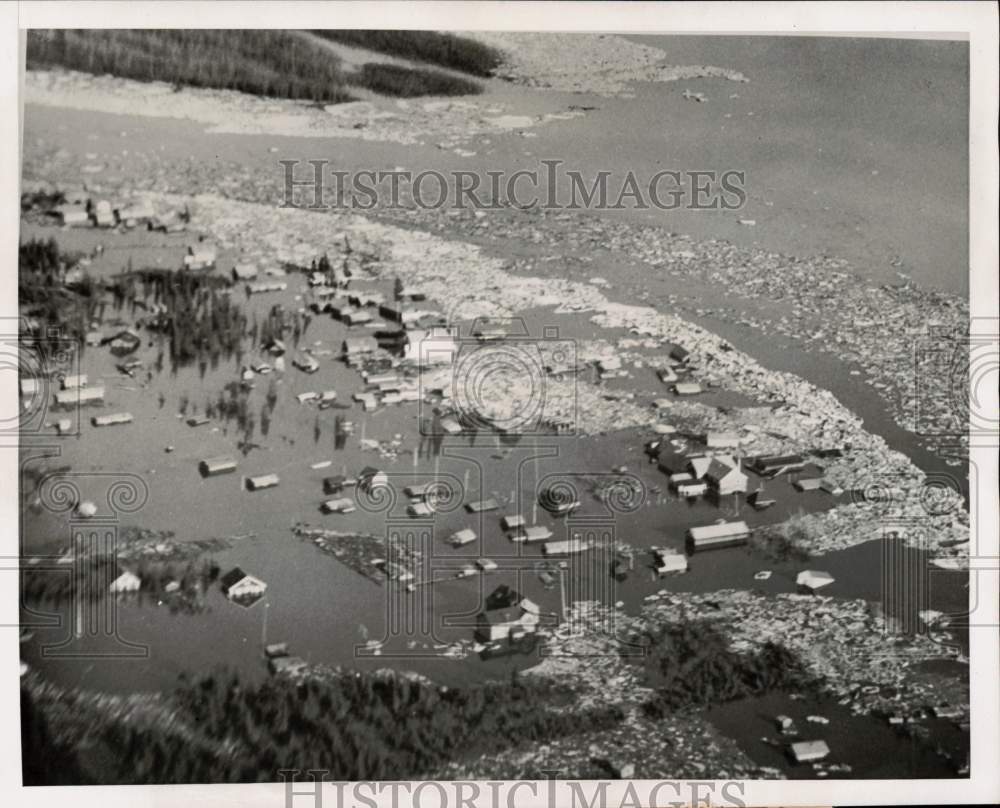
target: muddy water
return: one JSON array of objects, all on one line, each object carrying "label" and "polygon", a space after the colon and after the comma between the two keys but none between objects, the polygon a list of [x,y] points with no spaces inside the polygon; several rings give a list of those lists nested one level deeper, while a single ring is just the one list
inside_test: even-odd
[{"label": "muddy water", "polygon": [[[92,379],[108,375],[108,412],[128,409],[136,423],[98,431],[85,424],[80,437],[60,440],[58,460],[78,471],[140,473],[151,494],[140,512],[123,515],[119,523],[174,530],[182,539],[253,533],[216,557],[224,568],[236,563],[269,583],[267,599],[250,609],[238,608],[213,588],[200,615],[176,615],[152,601],[119,603],[118,636],[148,647],[148,656],[129,660],[107,656],[108,642],[87,638],[68,644],[68,650],[91,652],[88,659],[41,656],[69,635],[67,627],[37,630],[21,654],[56,681],[110,691],[169,690],[179,674],[225,664],[262,677],[261,639],[284,641],[310,662],[413,669],[450,683],[503,676],[511,666],[533,665],[535,658],[439,660],[433,646],[470,636],[469,620],[493,586],[508,582],[551,614],[561,608],[559,587],[547,587],[536,573],[539,549],[510,544],[498,528],[501,511],[474,518],[461,511],[438,517],[433,524],[431,573],[440,581],[419,591],[420,600],[375,583],[293,536],[289,526],[299,520],[383,536],[389,523],[411,524],[406,517],[360,511],[349,516],[322,516],[321,477],[375,464],[416,482],[428,479],[435,467],[406,455],[393,464],[355,447],[333,451],[331,409],[320,417],[320,436],[315,439],[316,411],[296,404],[294,393],[335,388],[343,401],[361,384],[341,363],[323,359],[318,374],[287,373],[265,447],[241,458],[238,475],[203,481],[195,468],[204,456],[234,453],[235,430],[191,429],[176,417],[178,397],[186,393],[199,408],[237,373],[234,364],[200,375],[190,368],[143,389],[131,380],[113,380],[113,364],[103,351],[89,351],[85,368]],[[672,230],[802,254],[828,252],[854,259],[859,272],[875,281],[895,280],[896,255],[920,283],[960,292],[966,288],[966,170],[964,152],[963,46],[898,45],[925,52],[918,65],[884,50],[878,86],[867,86],[868,62],[831,57],[821,42],[793,48],[775,41],[684,37],[656,41],[674,63],[711,63],[743,70],[754,80],[747,86],[707,80],[637,87],[635,100],[566,95],[561,101],[600,107],[584,118],[541,126],[537,138],[499,137],[477,147],[488,168],[519,167],[552,155],[582,165],[653,171],[667,167],[747,169],[751,203],[739,216],[758,219],[757,228],[740,228],[732,215],[684,212],[652,217]],[[131,150],[121,159],[127,170],[156,170],[158,160],[236,159],[260,169],[273,184],[278,157],[331,157],[339,167],[471,168],[470,162],[429,144],[402,150],[393,144],[206,134],[192,124],[30,107],[24,134],[76,152]],[[495,443],[485,438],[440,459],[438,468],[469,480],[468,497],[522,495],[518,509],[530,517],[533,486],[546,474],[592,473],[625,464],[652,491],[666,482],[640,451],[646,434],[627,432],[612,437],[527,441],[501,462]],[[768,562],[738,548],[693,556],[687,575],[657,580],[642,552],[625,581],[612,580],[603,557],[573,571],[568,598],[595,598],[639,609],[643,597],[658,590],[705,591],[728,587],[792,592],[797,565]],[[727,503],[728,510],[652,494],[639,510],[609,519],[598,501],[585,496],[580,520],[638,548],[681,545],[685,527],[738,516],[755,525],[835,504],[825,493],[795,493],[785,482],[767,484],[778,505],[762,514]],[[892,423],[876,396],[838,362],[731,325],[701,320],[770,367],[796,372],[826,387],[861,414],[868,425],[930,472],[942,466]],[[833,758],[853,762],[859,776],[927,776],[942,768],[871,720],[840,716],[831,705],[814,706],[830,717]],[[755,739],[773,732],[768,717],[797,707],[780,700],[718,707],[711,718],[763,764],[784,765],[781,754]],[[828,594],[880,600],[881,547],[873,541],[815,562],[837,577]],[[350,416],[369,438],[402,434],[407,447],[417,442],[415,407]],[[26,548],[54,552],[68,542],[66,517],[43,513],[24,518]],[[959,613],[968,599],[962,574],[942,573],[933,580],[932,607]],[[503,569],[489,576],[447,581],[452,569],[482,555],[496,559]],[[389,623],[390,610],[406,603],[411,614],[432,616],[431,627],[397,631]],[[305,338],[337,349],[345,329],[317,319]],[[280,487],[252,494],[240,489],[241,475],[279,472]],[[482,544],[455,551],[441,540],[460,527],[474,527]],[[360,658],[353,647],[367,638],[388,640],[381,657]],[[816,72],[809,89],[784,67],[791,62]],[[887,760],[886,747],[900,752],[891,771],[868,766],[865,760]],[[709,104],[693,104],[679,98],[683,88],[709,93]],[[562,537],[572,528],[539,512],[537,520]],[[658,380],[638,374],[634,387],[663,395]],[[581,318],[563,318],[568,333],[591,336]],[[531,94],[512,87],[503,97],[531,106]],[[922,103],[903,106],[896,97],[916,89]],[[100,502],[104,492],[82,481],[82,495]],[[169,243],[163,256],[172,266],[183,245]],[[309,462],[332,459],[330,470],[311,471]],[[251,306],[262,314],[275,299],[259,298]],[[769,581],[752,580],[759,569],[773,570]],[[681,294],[713,295],[686,285]],[[259,408],[267,380],[254,395]],[[648,222],[652,214],[623,213]]]},{"label": "muddy water", "polygon": [[[324,358],[316,375],[291,370],[282,376],[258,377],[250,411],[260,406],[272,378],[279,392],[270,432],[245,458],[234,452],[235,427],[189,427],[176,413],[184,395],[199,412],[237,372],[234,363],[207,370],[203,379],[195,367],[137,380],[119,377],[108,354],[90,350],[83,359],[92,384],[101,378],[108,388],[106,411],[130,411],[135,423],[101,430],[84,423],[79,437],[62,440],[51,465],[68,465],[77,473],[81,496],[99,503],[104,516],[107,477],[126,470],[140,474],[150,494],[140,511],[120,516],[120,524],[172,530],[182,539],[249,535],[215,556],[224,569],[237,564],[268,582],[267,601],[245,610],[211,591],[203,613],[177,616],[151,599],[118,603],[119,636],[149,647],[148,659],[128,660],[96,656],[87,662],[42,658],[42,647],[66,640],[68,628],[38,629],[25,657],[59,681],[107,690],[168,689],[181,671],[197,671],[223,663],[260,676],[262,642],[288,641],[294,653],[316,663],[415,669],[447,681],[470,681],[502,675],[509,666],[533,664],[534,658],[440,660],[441,645],[470,637],[474,618],[491,589],[504,582],[536,601],[548,616],[561,609],[561,591],[539,578],[540,547],[509,543],[498,522],[504,513],[523,513],[531,522],[550,526],[556,539],[590,531],[636,548],[633,568],[622,582],[611,578],[609,553],[574,560],[565,598],[621,602],[634,614],[646,596],[658,590],[693,591],[754,587],[773,593],[794,591],[800,564],[767,562],[740,548],[695,555],[686,575],[661,579],[652,571],[649,547],[682,549],[686,528],[720,519],[745,519],[752,527],[782,521],[795,514],[830,508],[840,500],[822,492],[797,493],[788,479],[767,482],[766,492],[778,504],[760,513],[736,498],[718,505],[705,500],[684,501],[667,493],[666,478],[642,451],[649,432],[636,428],[602,436],[525,438],[515,446],[501,445],[493,435],[451,441],[436,462],[407,453],[392,461],[358,449],[359,437],[387,440],[398,434],[409,452],[419,443],[417,406],[391,407],[366,415],[350,410],[357,431],[344,450],[333,449],[333,408],[322,412],[296,402],[297,392],[336,389],[344,402],[362,386],[358,375],[333,358]],[[435,581],[412,595],[376,583],[294,536],[290,528],[297,521],[380,536],[421,527],[428,535],[425,564],[416,577]],[[342,515],[321,515],[322,478],[334,472],[353,474],[369,463],[389,471],[397,496],[394,506]],[[460,508],[420,525],[406,515],[402,487],[432,479],[435,473],[449,474],[462,489],[461,502],[493,496],[502,503],[499,511],[474,515]],[[881,543],[872,542],[816,562],[836,576],[829,595],[879,599]],[[621,465],[640,478],[646,492],[633,510],[611,511],[591,494],[592,486]],[[67,516],[43,509],[25,521],[27,549],[55,553],[67,544]],[[579,491],[582,507],[572,519],[554,519],[536,505],[535,493],[545,479],[570,482]],[[559,315],[536,309],[524,317],[531,333],[544,324],[558,324],[563,339],[617,338],[616,331],[596,331],[584,315]],[[649,369],[632,369],[630,378],[612,384],[645,402],[666,393]],[[335,349],[349,330],[325,316],[313,321],[302,343]],[[203,480],[196,470],[200,458],[222,454],[238,456],[240,467],[236,474]],[[490,575],[455,581],[456,570],[480,557],[494,558],[502,569]],[[246,492],[242,477],[271,472],[281,475],[279,488]],[[475,529],[480,542],[457,551],[444,540],[463,526]],[[705,404],[743,406],[756,403],[722,390],[707,393]],[[253,298],[248,305],[260,315],[278,298],[292,304],[297,282],[283,295]],[[381,657],[360,658],[354,648],[369,638],[387,641]],[[100,651],[107,642],[84,638],[69,645],[74,650]],[[139,353],[151,366],[157,349],[145,346]],[[774,572],[768,582],[752,580],[761,568]],[[311,462],[332,460],[330,468],[313,471]]]},{"label": "muddy water", "polygon": [[[964,763],[968,749],[968,739],[953,723],[938,719],[928,719],[924,726],[934,734],[934,742],[922,742],[897,732],[885,720],[856,715],[833,701],[808,699],[796,700],[782,693],[711,707],[706,716],[723,734],[736,740],[744,751],[758,764],[783,769],[790,779],[816,779],[819,775],[811,763],[793,764],[785,751],[789,741],[824,740],[831,751],[825,764],[848,764],[852,770],[849,774],[835,773],[831,777],[882,778],[942,778],[955,776],[957,767],[936,751],[938,747],[960,765]],[[793,719],[799,735],[791,738],[782,736],[776,728],[775,717],[779,715],[786,715]],[[829,720],[828,724],[809,722],[806,716],[820,716]]]}]

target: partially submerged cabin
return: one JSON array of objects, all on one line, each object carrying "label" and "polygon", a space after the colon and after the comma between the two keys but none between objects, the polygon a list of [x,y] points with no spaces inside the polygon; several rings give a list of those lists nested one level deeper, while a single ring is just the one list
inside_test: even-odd
[{"label": "partially submerged cabin", "polygon": [[504,516],[501,521],[501,528],[505,531],[512,531],[521,529],[526,525],[526,521],[522,515],[512,515],[510,516]]},{"label": "partially submerged cabin", "polygon": [[105,389],[102,385],[93,387],[81,387],[58,391],[55,395],[55,402],[57,406],[72,406],[80,404],[103,402]]},{"label": "partially submerged cabin", "polygon": [[235,265],[232,270],[232,277],[235,282],[244,281],[250,281],[256,279],[258,275],[258,270],[255,264],[247,263],[241,263]]},{"label": "partially submerged cabin", "polygon": [[553,533],[548,527],[537,525],[536,526],[526,527],[519,531],[519,536],[515,537],[515,541],[519,540],[525,543],[529,543],[545,541],[552,537]]},{"label": "partially submerged cabin", "polygon": [[353,501],[349,498],[344,497],[325,501],[321,507],[324,512],[329,513],[338,513],[345,514],[354,512],[356,509]]},{"label": "partially submerged cabin", "polygon": [[755,472],[762,475],[778,475],[784,473],[799,471],[803,469],[805,465],[804,458],[797,454],[788,454],[784,455],[773,455],[757,457],[753,462],[752,467]]},{"label": "partially submerged cabin", "polygon": [[468,512],[473,513],[492,511],[498,509],[498,504],[494,498],[487,499],[469,502],[465,506]]},{"label": "partially submerged cabin", "polygon": [[465,528],[458,531],[452,535],[449,541],[454,547],[458,547],[466,545],[476,540],[477,536],[475,532],[469,528]]},{"label": "partially submerged cabin", "polygon": [[735,546],[743,544],[747,541],[750,535],[750,530],[745,521],[724,522],[703,526],[691,527],[687,533],[688,544],[692,552],[703,550]]},{"label": "partially submerged cabin", "polygon": [[363,337],[351,337],[344,340],[343,347],[343,353],[347,356],[351,356],[375,352],[379,349],[377,340],[374,337],[368,336]]},{"label": "partially submerged cabin", "polygon": [[245,287],[247,293],[251,295],[283,291],[287,289],[287,283],[279,281],[259,281],[247,283]]},{"label": "partially submerged cabin", "polygon": [[584,552],[590,548],[583,540],[577,539],[566,540],[548,542],[543,545],[542,551],[545,556],[569,555]]},{"label": "partially submerged cabin", "polygon": [[737,493],[746,493],[748,486],[748,476],[742,472],[739,462],[728,456],[718,456],[712,459],[704,475],[704,479],[715,494],[722,496]]},{"label": "partially submerged cabin", "polygon": [[92,425],[96,427],[100,427],[131,423],[134,420],[132,414],[127,412],[116,413],[97,416],[92,417]]},{"label": "partially submerged cabin", "polygon": [[235,567],[220,578],[220,585],[224,594],[232,600],[250,599],[262,597],[267,588],[267,584],[260,579],[246,573],[239,567]]},{"label": "partially submerged cabin", "polygon": [[227,456],[220,456],[218,457],[204,459],[200,462],[199,467],[203,476],[207,477],[234,472],[237,468],[237,463],[235,459]]},{"label": "partially submerged cabin", "polygon": [[676,572],[686,572],[688,569],[688,559],[683,553],[679,553],[667,550],[656,550],[654,553],[654,559],[657,573],[661,575]]},{"label": "partially submerged cabin", "polygon": [[139,577],[131,571],[125,570],[110,584],[109,592],[117,594],[119,593],[134,592],[139,590],[141,586],[141,581]]},{"label": "partially submerged cabin", "polygon": [[459,348],[454,330],[446,328],[433,328],[425,330],[418,329],[407,331],[403,347],[403,358],[422,367],[452,364]]},{"label": "partially submerged cabin", "polygon": [[250,491],[255,491],[277,486],[280,482],[279,476],[275,473],[268,473],[268,474],[246,477],[246,488]]},{"label": "partially submerged cabin", "polygon": [[789,749],[789,753],[796,763],[800,763],[813,762],[825,759],[830,753],[829,747],[825,741],[821,740],[812,740],[810,741],[801,741],[790,744]]}]

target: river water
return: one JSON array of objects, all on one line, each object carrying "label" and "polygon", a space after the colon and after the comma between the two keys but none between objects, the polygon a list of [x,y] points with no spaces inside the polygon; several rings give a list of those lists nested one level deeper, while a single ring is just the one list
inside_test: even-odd
[{"label": "river water", "polygon": [[[522,141],[499,139],[487,158],[510,169],[552,154],[581,165],[640,171],[668,167],[748,170],[750,203],[739,215],[759,221],[752,233],[719,213],[626,214],[698,237],[724,238],[797,254],[829,253],[849,258],[872,282],[893,281],[902,266],[919,284],[963,294],[967,289],[967,129],[965,125],[967,50],[959,43],[861,43],[815,39],[673,37],[640,39],[665,49],[672,64],[716,64],[746,72],[750,85],[708,80],[637,86],[634,100],[567,95],[567,102],[598,106],[587,117],[540,127],[527,155]],[[119,524],[173,530],[186,539],[254,533],[216,556],[224,568],[237,564],[268,582],[267,600],[245,610],[211,589],[201,614],[174,614],[154,601],[121,601],[116,610],[119,639],[148,647],[148,655],[127,659],[106,655],[120,644],[86,636],[68,646],[88,658],[48,656],[71,628],[35,629],[35,638],[22,647],[23,659],[60,683],[121,692],[170,689],[180,673],[231,664],[251,676],[264,676],[261,640],[289,642],[292,652],[316,663],[412,669],[448,683],[478,682],[536,662],[530,657],[437,659],[433,645],[469,638],[469,621],[493,586],[506,582],[554,613],[561,606],[558,587],[546,588],[534,570],[540,551],[508,543],[498,525],[502,510],[474,518],[460,510],[434,520],[433,567],[446,570],[484,555],[502,563],[493,575],[437,582],[424,593],[435,623],[430,629],[390,631],[388,616],[398,605],[390,587],[378,585],[291,534],[296,520],[384,534],[387,514],[358,512],[350,517],[321,516],[321,477],[370,464],[387,468],[406,483],[428,479],[435,467],[429,461],[384,463],[355,445],[334,453],[329,431],[314,439],[316,412],[294,402],[295,391],[335,388],[343,401],[360,387],[358,377],[339,363],[324,361],[315,377],[291,372],[275,413],[271,440],[242,460],[239,475],[278,471],[281,486],[255,494],[239,490],[239,476],[202,480],[195,467],[204,456],[232,453],[235,435],[190,428],[174,416],[181,392],[199,405],[235,375],[231,366],[204,375],[187,368],[145,390],[109,382],[109,412],[128,409],[136,423],[61,441],[59,462],[81,471],[138,473],[149,483],[150,500]],[[652,491],[666,488],[665,479],[640,451],[647,434],[629,431],[611,436],[558,440],[555,456],[529,458],[552,452],[553,439],[526,440],[501,462],[496,444],[486,437],[436,466],[469,483],[469,497],[521,493],[520,511],[530,513],[534,484],[546,474],[604,473],[624,464]],[[634,614],[645,596],[662,588],[686,592],[755,587],[773,593],[794,591],[795,564],[763,561],[740,548],[694,556],[688,575],[656,579],[643,552],[625,582],[614,582],[603,565],[580,571],[568,597],[622,602]],[[208,160],[221,153],[274,171],[259,137],[202,135],[194,124],[29,108],[25,133],[80,152],[79,133],[93,130],[102,140],[125,125],[168,159],[191,155]],[[611,519],[616,539],[638,548],[681,545],[685,528],[727,516],[760,525],[837,503],[830,495],[796,493],[786,481],[767,484],[778,505],[764,513],[683,501],[653,493],[638,511]],[[864,417],[867,424],[927,470],[941,470],[941,462],[894,425],[876,396],[832,358],[800,353],[725,323],[702,320],[769,367],[791,370],[829,389]],[[287,154],[334,152],[352,166],[442,167],[443,153],[435,148],[271,138]],[[872,541],[812,563],[835,574],[829,595],[880,600],[881,544]],[[761,728],[747,716],[791,710],[786,703],[763,701],[715,709],[712,719],[762,763],[771,763],[771,749],[750,737]],[[350,414],[370,438],[402,434],[409,447],[417,441],[415,408],[391,408],[369,416]],[[66,517],[44,514],[24,517],[25,547],[35,553],[66,545]],[[836,746],[848,746],[852,732],[868,739],[858,750],[894,744],[873,721],[838,716]],[[963,575],[941,574],[932,606],[959,613],[967,599]],[[860,776],[900,776],[939,769],[924,760],[866,769],[858,754]],[[326,320],[316,322],[308,338],[338,347],[345,329]],[[474,527],[483,542],[460,552],[441,540],[466,525]],[[533,317],[556,318],[566,335],[592,336],[584,319],[535,313]],[[93,351],[85,357],[91,378],[115,374],[109,357]],[[584,498],[583,514],[600,527],[609,524],[596,499]],[[358,657],[357,644],[385,637],[382,656]],[[679,97],[684,88],[708,93],[708,104],[694,104]],[[333,470],[311,471],[309,462],[332,458]],[[652,373],[634,382],[636,388],[656,389]],[[525,99],[524,90],[498,90],[500,98]],[[539,514],[561,538],[568,526]],[[753,581],[754,571],[772,569],[769,581]],[[161,410],[155,392],[162,388],[169,400]],[[272,300],[254,302],[263,313]]]}]

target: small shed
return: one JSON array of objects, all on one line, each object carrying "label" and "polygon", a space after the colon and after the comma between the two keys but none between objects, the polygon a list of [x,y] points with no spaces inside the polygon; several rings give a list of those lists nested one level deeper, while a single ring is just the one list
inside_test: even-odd
[{"label": "small shed", "polygon": [[696,395],[701,393],[702,391],[700,384],[693,382],[677,382],[674,386],[674,390],[677,395]]},{"label": "small shed", "polygon": [[228,456],[220,456],[201,460],[199,465],[201,474],[206,477],[234,472],[237,468],[237,464],[236,460]]},{"label": "small shed", "polygon": [[750,530],[744,520],[729,522],[722,522],[709,525],[692,527],[688,530],[687,539],[693,551],[733,546],[745,543],[750,535]]},{"label": "small shed", "polygon": [[246,480],[246,488],[250,491],[255,491],[277,486],[280,482],[279,476],[275,473],[261,475],[248,477]]},{"label": "small shed", "polygon": [[248,263],[241,263],[235,265],[232,270],[232,274],[233,280],[237,282],[242,281],[249,281],[255,279],[258,275],[258,270],[255,264]]},{"label": "small shed", "polygon": [[654,559],[656,563],[656,570],[659,575],[678,572],[686,572],[688,569],[688,559],[683,553],[679,553],[666,550],[658,550],[654,552]]},{"label": "small shed", "polygon": [[132,414],[127,412],[116,413],[97,416],[92,418],[92,425],[96,427],[100,427],[131,423],[134,420]]},{"label": "small shed", "polygon": [[345,514],[354,512],[356,509],[353,501],[349,498],[344,497],[325,501],[321,507],[324,512],[329,513],[338,513]]},{"label": "small shed", "polygon": [[523,529],[523,541],[526,543],[545,541],[553,536],[553,532],[548,527],[536,525],[536,526],[527,527]]},{"label": "small shed", "polygon": [[132,572],[125,570],[111,584],[108,591],[116,594],[120,593],[133,592],[140,590],[141,585],[141,581],[139,577]]},{"label": "small shed", "polygon": [[475,532],[469,528],[465,528],[458,531],[451,536],[450,542],[453,546],[458,547],[471,543],[476,540],[477,536]]},{"label": "small shed", "polygon": [[85,387],[87,386],[88,379],[85,374],[77,374],[73,375],[67,375],[62,378],[61,384],[62,390],[70,390]]},{"label": "small shed", "polygon": [[343,353],[348,356],[376,352],[379,346],[377,340],[371,336],[366,336],[362,337],[353,337],[345,339],[343,345]]},{"label": "small shed", "polygon": [[55,402],[57,406],[72,406],[87,403],[96,403],[104,400],[104,386],[97,386],[95,387],[85,387],[59,391],[55,395]]},{"label": "small shed", "polygon": [[584,552],[590,548],[584,541],[577,539],[569,539],[560,541],[548,542],[543,545],[543,554],[546,556],[556,556],[574,554]]},{"label": "small shed", "polygon": [[801,741],[790,744],[789,751],[791,756],[796,763],[801,763],[812,762],[822,760],[830,754],[830,750],[826,742],[822,740],[811,740],[809,741]]},{"label": "small shed", "polygon": [[492,511],[498,509],[498,504],[495,499],[491,498],[470,502],[465,505],[468,512],[473,513]]}]

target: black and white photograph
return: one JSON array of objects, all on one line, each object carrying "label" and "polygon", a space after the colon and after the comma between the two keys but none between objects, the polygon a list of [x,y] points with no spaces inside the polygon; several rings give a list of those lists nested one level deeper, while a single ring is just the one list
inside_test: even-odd
[{"label": "black and white photograph", "polygon": [[[195,786],[184,804],[213,804],[213,787],[240,784],[278,808],[339,806],[412,805],[762,805],[758,785],[784,804],[918,799],[924,785],[941,801],[996,801],[997,663],[997,5],[893,3],[876,24],[850,4],[799,4],[633,4],[615,24],[610,4],[334,3],[24,4],[14,37],[6,230],[5,340],[5,637],[20,674],[3,681],[11,783],[27,801],[55,786]],[[183,792],[151,790],[163,806]],[[874,781],[900,784],[873,797]]]}]

